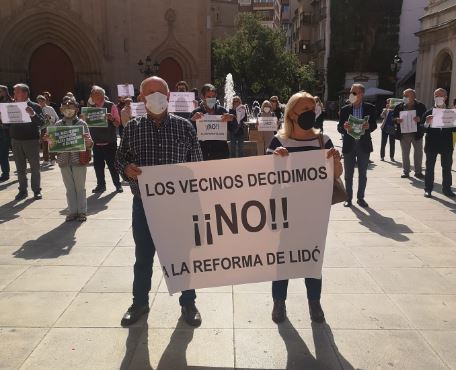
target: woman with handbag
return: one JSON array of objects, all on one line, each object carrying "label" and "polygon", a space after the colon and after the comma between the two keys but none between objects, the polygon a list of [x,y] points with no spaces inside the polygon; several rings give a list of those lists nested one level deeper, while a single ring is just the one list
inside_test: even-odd
[{"label": "woman with handbag", "polygon": [[390,149],[390,158],[392,162],[395,162],[394,156],[395,154],[395,134],[396,128],[393,121],[393,115],[394,111],[390,105],[390,99],[387,99],[386,106],[381,113],[381,117],[383,120],[381,127],[382,134],[381,143],[381,151],[380,149],[381,160],[384,161],[385,154],[385,150],[388,139],[389,139]]},{"label": "woman with handbag", "polygon": [[[79,109],[79,105],[74,98],[66,96],[63,100],[60,110],[64,118],[56,122],[53,126],[83,126],[84,137],[86,148],[86,152],[63,152],[57,153],[57,162],[61,171],[63,181],[65,185],[69,213],[66,217],[66,222],[76,220],[82,222],[86,221],[87,217],[87,204],[85,183],[86,179],[87,166],[90,161],[90,152],[93,145],[88,126],[86,122],[78,118],[77,114]],[[53,147],[48,135],[46,133],[45,138],[51,147]]]},{"label": "woman with handbag", "polygon": [[[283,127],[272,140],[267,153],[286,157],[289,153],[314,150],[328,149],[327,158],[334,158],[334,176],[335,184],[333,193],[340,188],[336,188],[336,184],[340,184],[340,176],[342,175],[343,169],[340,159],[340,153],[335,149],[331,140],[327,135],[322,135],[320,130],[314,128],[315,122],[315,110],[316,104],[313,96],[306,92],[300,92],[293,95],[289,100],[285,108],[284,121]],[[307,290],[307,296],[311,320],[320,324],[325,321],[324,313],[321,307],[320,301],[322,285],[322,279],[306,278],[305,283]],[[272,320],[276,323],[280,323],[284,321],[286,317],[286,309],[285,302],[287,295],[288,280],[281,280],[272,282],[272,293],[274,304],[272,315]],[[341,201],[333,199],[333,203]]]}]

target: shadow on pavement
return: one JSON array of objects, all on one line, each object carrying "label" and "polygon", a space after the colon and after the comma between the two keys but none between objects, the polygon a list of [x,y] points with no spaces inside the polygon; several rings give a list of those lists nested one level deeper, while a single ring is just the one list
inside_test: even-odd
[{"label": "shadow on pavement", "polygon": [[397,224],[392,217],[386,217],[380,214],[371,208],[364,208],[367,214],[362,211],[353,205],[351,208],[350,208],[360,221],[360,224],[364,226],[373,232],[387,238],[402,242],[410,239],[402,234],[409,234],[413,233],[411,229],[407,226],[402,224]]},{"label": "shadow on pavement", "polygon": [[[151,366],[148,339],[148,326],[143,327],[143,334],[138,340],[138,328],[130,327],[126,345],[126,352],[119,370],[168,370],[172,369],[205,370],[227,370],[233,368],[220,367],[188,366],[186,355],[187,349],[193,338],[195,328],[189,326],[179,319],[169,342],[160,359],[156,369]],[[315,370],[333,370],[338,369],[355,370],[351,364],[341,355],[334,341],[331,329],[327,324],[312,324],[312,331],[315,350],[315,357],[310,351],[298,332],[288,320],[277,327],[286,347],[287,353],[287,364],[285,370],[300,370],[304,369]],[[274,370],[266,368],[248,368],[252,370]],[[248,370],[241,368],[235,367],[239,370]]]},{"label": "shadow on pavement", "polygon": [[68,255],[73,247],[76,243],[75,233],[82,224],[81,222],[74,221],[70,222],[65,222],[48,232],[42,235],[37,240],[30,240],[26,242],[16,251],[12,254],[17,258],[27,259],[46,258],[56,258],[63,255]]},{"label": "shadow on pavement", "polygon": [[9,181],[1,184],[0,187],[0,191],[5,189],[12,185],[16,184],[17,182],[18,184],[18,180],[12,180],[14,181]]},{"label": "shadow on pavement", "polygon": [[[430,199],[430,201],[434,200],[451,209],[456,213],[456,201],[451,199],[452,198],[446,198],[449,200],[442,199],[434,196]],[[424,195],[424,182],[418,180],[414,178],[410,178],[411,180],[411,185],[419,189],[422,189]],[[446,197],[446,196],[442,194],[442,188],[441,184],[434,182],[433,191],[433,195],[437,192],[443,196]]]},{"label": "shadow on pavement", "polygon": [[107,209],[107,205],[111,199],[113,199],[116,195],[115,191],[106,195],[102,197],[98,194],[94,194],[88,197],[87,198],[87,205],[88,215],[93,215],[103,211]]},{"label": "shadow on pavement", "polygon": [[34,202],[33,198],[29,198],[21,202],[19,202],[14,200],[7,203],[1,206],[0,207],[0,224],[10,221],[19,217],[18,213],[25,209],[28,205]]}]

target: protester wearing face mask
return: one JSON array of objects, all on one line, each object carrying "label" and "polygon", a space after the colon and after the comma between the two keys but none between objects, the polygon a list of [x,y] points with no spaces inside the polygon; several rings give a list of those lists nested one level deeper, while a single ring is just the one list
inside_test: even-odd
[{"label": "protester wearing face mask", "polygon": [[[189,92],[189,86],[187,82],[183,80],[178,82],[177,82],[175,86],[175,91],[180,93],[184,93]],[[191,117],[191,113],[189,112],[176,112],[174,114],[186,119],[190,119]],[[194,107],[192,108],[196,108],[198,104],[197,100],[195,99],[193,103]]]},{"label": "protester wearing face mask", "polygon": [[[353,195],[353,179],[355,167],[357,163],[359,176],[357,196],[357,204],[364,208],[369,206],[365,200],[365,190],[367,182],[367,172],[370,154],[373,150],[372,141],[370,133],[374,131],[377,127],[376,118],[376,110],[374,105],[363,101],[365,88],[362,84],[353,84],[350,91],[349,101],[350,103],[342,108],[340,114],[339,122],[337,126],[339,133],[343,134],[343,147],[345,178],[345,182],[347,194],[347,201],[343,202],[345,207],[351,207]],[[369,115],[368,122],[365,122],[363,128],[365,132],[358,141],[348,134],[350,127],[348,122],[350,114],[356,118],[363,119]]]},{"label": "protester wearing face mask", "polygon": [[90,127],[90,132],[94,142],[93,151],[93,159],[95,172],[97,180],[97,185],[92,191],[92,193],[102,193],[106,191],[105,172],[105,164],[107,165],[114,185],[118,193],[123,192],[119,176],[114,164],[115,157],[117,149],[117,134],[116,130],[121,124],[120,116],[116,105],[105,96],[105,90],[99,86],[93,85],[91,91],[89,102],[89,106],[107,109],[106,119],[108,120],[108,127]]},{"label": "protester wearing face mask", "polygon": [[381,127],[382,134],[381,143],[380,156],[381,154],[381,160],[384,161],[386,145],[389,139],[390,151],[390,158],[392,162],[394,162],[395,148],[395,125],[393,122],[393,109],[391,109],[390,100],[389,98],[386,103],[386,107],[382,110],[381,117],[383,119]]},{"label": "protester wearing face mask", "polygon": [[[62,152],[57,154],[57,163],[60,168],[63,180],[66,190],[66,194],[69,213],[66,217],[67,222],[75,220],[82,222],[86,221],[87,217],[87,209],[86,188],[85,188],[87,168],[88,163],[81,161],[80,152]],[[82,126],[83,130],[86,149],[92,149],[93,143],[86,122],[78,118],[77,114],[79,106],[75,99],[71,97],[65,97],[62,102],[60,110],[64,118],[54,123],[51,123],[50,126]],[[46,132],[43,136],[43,140],[47,142],[51,149],[52,145]]]},{"label": "protester wearing face mask", "polygon": [[[414,165],[415,177],[421,179],[425,178],[422,172],[423,148],[424,124],[421,118],[426,111],[426,107],[420,102],[416,100],[416,94],[414,89],[406,89],[403,93],[403,103],[398,104],[394,110],[393,117],[396,124],[396,136],[400,141],[402,153],[403,175],[402,173],[401,178],[409,178],[410,168],[410,153],[411,147],[413,144],[414,152]],[[413,119],[417,126],[417,133],[401,133],[400,123],[404,120],[400,118],[400,111],[415,111],[416,115]]]},{"label": "protester wearing face mask", "polygon": [[[437,157],[440,153],[442,172],[442,190],[443,194],[451,198],[455,198],[455,193],[451,190],[452,182],[452,175],[451,171],[453,159],[453,152],[454,148],[453,139],[453,133],[456,132],[456,128],[445,128],[433,127],[433,109],[429,109],[422,118],[426,132],[425,144],[424,151],[426,155],[425,190],[424,196],[427,198],[432,198],[432,193],[434,181],[434,170]],[[434,91],[434,108],[443,109],[447,108],[446,103],[448,95],[446,90],[440,88]]]},{"label": "protester wearing face mask", "polygon": [[[216,87],[210,84],[205,84],[201,90],[201,94],[202,100],[199,108],[195,109],[191,114],[191,122],[196,128],[196,121],[201,119],[205,114],[214,115],[222,115],[222,124],[226,124],[236,119],[234,115],[228,113],[226,109],[218,104]],[[228,144],[226,140],[208,140],[200,142],[204,160],[228,159],[230,156]]]},{"label": "protester wearing face mask", "polygon": [[[283,156],[289,155],[289,153],[323,149],[322,146],[329,150],[326,157],[334,159],[334,179],[338,179],[341,175],[343,171],[340,159],[340,153],[335,149],[331,140],[327,135],[322,135],[319,130],[314,128],[315,122],[315,102],[314,98],[311,94],[304,92],[300,92],[293,95],[289,100],[285,108],[284,123],[282,127],[272,140],[267,150],[267,154],[273,154]],[[322,279],[306,278],[305,283],[307,290],[307,295],[311,321],[321,323],[325,321],[324,313],[320,303],[322,284]],[[284,321],[286,317],[286,309],[285,302],[287,295],[288,280],[281,280],[272,282],[272,294],[274,302],[272,314],[272,320],[276,323],[280,323]]]},{"label": "protester wearing face mask", "polygon": [[[255,129],[251,131],[251,140],[255,141],[257,145],[257,154],[262,155],[266,154],[266,151],[271,141],[274,136],[274,131],[258,131],[258,119],[257,121]],[[262,103],[260,112],[257,117],[274,117],[275,115],[273,111],[272,112],[272,107],[271,103],[267,100]]]},{"label": "protester wearing face mask", "polygon": [[[0,183],[4,182],[9,180],[10,170],[9,158],[10,140],[8,125],[3,125],[0,118],[0,166],[1,172],[0,179]],[[9,94],[8,87],[0,84],[0,103],[8,103],[13,100]]]},{"label": "protester wearing face mask", "polygon": [[229,110],[229,113],[237,117],[228,123],[228,129],[230,144],[230,154],[232,158],[238,158],[243,157],[244,153],[243,151],[244,141],[244,131],[245,123],[247,120],[247,111],[241,100],[240,96],[234,96],[232,100],[232,109]]},{"label": "protester wearing face mask", "polygon": [[[46,126],[54,124],[59,118],[58,114],[56,112],[52,106],[48,105],[45,96],[39,94],[36,99],[37,103],[39,104],[42,109],[44,117],[46,122]],[[44,166],[55,165],[55,153],[50,153],[47,144],[43,142],[42,148],[43,152],[43,161],[42,165]],[[44,135],[46,131],[45,127],[41,132],[42,135]]]},{"label": "protester wearing face mask", "polygon": [[315,112],[316,114],[315,128],[319,129],[322,133],[323,131],[323,125],[326,114],[323,103],[322,103],[321,99],[317,96],[314,97],[316,104]]},{"label": "protester wearing face mask", "polygon": [[[140,317],[149,312],[149,292],[151,288],[152,269],[155,250],[153,240],[148,227],[137,179],[141,172],[141,167],[199,161],[203,159],[196,132],[191,123],[187,120],[168,112],[169,89],[167,83],[161,78],[154,76],[142,81],[140,89],[141,93],[140,100],[145,102],[147,115],[133,118],[125,127],[123,136],[116,156],[116,167],[124,179],[129,182],[133,197],[132,230],[135,243],[135,251],[136,261],[134,267],[133,296],[133,304],[124,315],[121,322],[121,326],[128,326],[136,322]],[[199,326],[201,322],[201,315],[195,305],[196,294],[194,290],[183,291],[179,301],[183,318],[190,326]]]}]

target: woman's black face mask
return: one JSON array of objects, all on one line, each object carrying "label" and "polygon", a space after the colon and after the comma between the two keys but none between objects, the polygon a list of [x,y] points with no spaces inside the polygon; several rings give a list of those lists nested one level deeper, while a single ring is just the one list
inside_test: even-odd
[{"label": "woman's black face mask", "polygon": [[307,130],[308,130],[314,127],[315,123],[315,118],[316,116],[314,111],[308,111],[301,113],[298,118],[298,124],[302,129]]}]

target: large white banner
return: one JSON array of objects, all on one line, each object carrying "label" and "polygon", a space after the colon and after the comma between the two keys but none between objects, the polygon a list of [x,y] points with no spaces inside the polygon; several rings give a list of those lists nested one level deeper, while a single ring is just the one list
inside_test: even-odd
[{"label": "large white banner", "polygon": [[434,108],[433,111],[432,115],[433,115],[432,123],[431,127],[436,128],[452,128],[456,127],[456,109],[442,109]]},{"label": "large white banner", "polygon": [[213,115],[205,114],[201,120],[196,121],[197,133],[199,141],[214,140],[227,140],[227,122],[222,122],[222,115]]},{"label": "large white banner", "polygon": [[320,278],[325,246],[333,183],[333,160],[326,160],[326,150],[317,150],[308,152],[294,153],[287,157],[266,156],[149,167],[143,167],[139,180],[141,195],[149,226],[170,294],[181,290],[304,277]]}]

